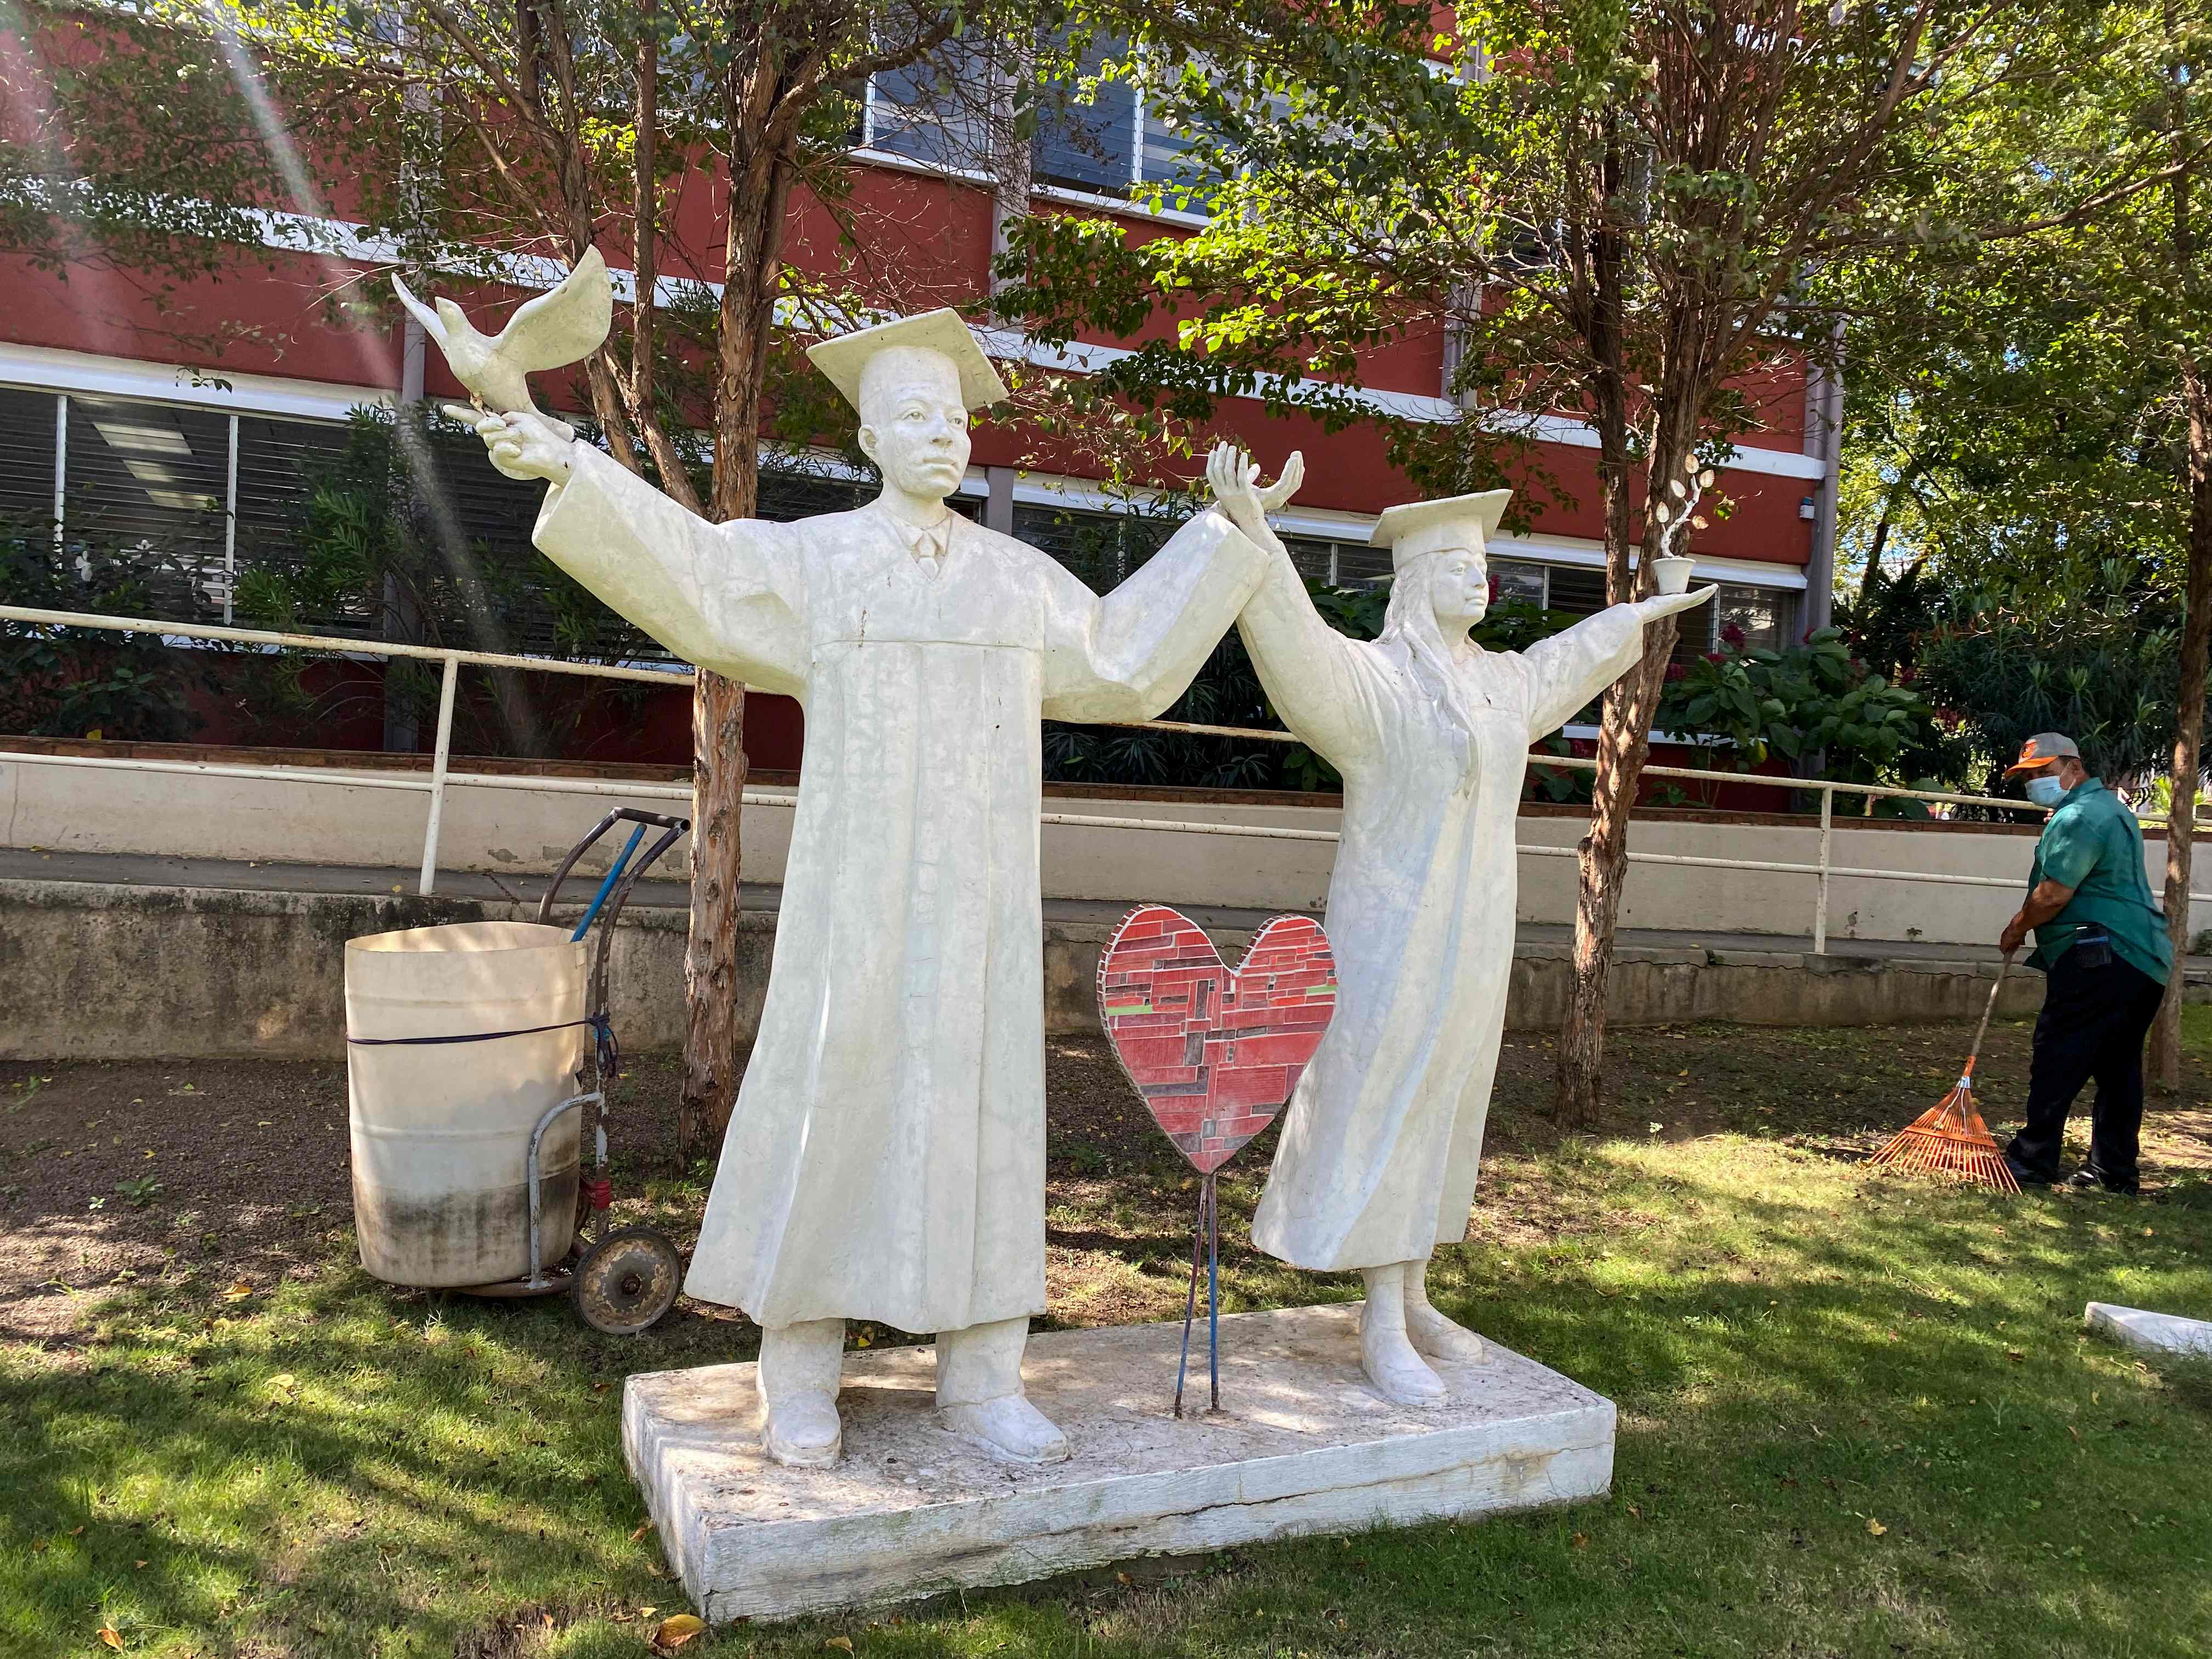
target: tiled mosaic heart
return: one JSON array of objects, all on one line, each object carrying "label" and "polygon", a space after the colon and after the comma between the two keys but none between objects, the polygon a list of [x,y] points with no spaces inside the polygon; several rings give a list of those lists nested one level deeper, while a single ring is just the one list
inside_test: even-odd
[{"label": "tiled mosaic heart", "polygon": [[1171,908],[1147,904],[1126,915],[1101,957],[1098,986],[1102,1018],[1123,1066],[1162,1129],[1201,1174],[1214,1172],[1274,1118],[1318,1046],[1334,1007],[1336,987],[1333,954],[1322,928],[1310,918],[1287,915],[1272,919],[1255,935],[1239,968],[1232,974],[1200,927]]}]

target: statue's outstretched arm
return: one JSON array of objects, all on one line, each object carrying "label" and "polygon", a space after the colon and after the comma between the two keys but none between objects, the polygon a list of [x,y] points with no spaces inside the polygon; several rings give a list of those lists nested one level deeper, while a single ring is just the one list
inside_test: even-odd
[{"label": "statue's outstretched arm", "polygon": [[1706,602],[1717,590],[1709,586],[1687,593],[1662,595],[1606,608],[1520,653],[1528,679],[1528,702],[1531,741],[1551,733],[1635,665],[1644,651],[1644,628],[1649,623]]},{"label": "statue's outstretched arm", "polygon": [[498,469],[512,477],[544,479],[550,486],[532,535],[538,547],[594,594],[680,658],[765,690],[798,694],[805,679],[804,585],[790,526],[745,520],[711,526],[574,434],[563,423],[532,411],[499,415],[454,410],[471,418]]}]

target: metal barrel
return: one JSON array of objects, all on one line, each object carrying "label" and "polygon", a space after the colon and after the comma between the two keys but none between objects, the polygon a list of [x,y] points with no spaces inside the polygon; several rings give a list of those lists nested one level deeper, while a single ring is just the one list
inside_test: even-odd
[{"label": "metal barrel", "polygon": [[[345,972],[352,1172],[359,1253],[365,1270],[387,1282],[416,1286],[464,1287],[515,1279],[529,1273],[527,1154],[532,1129],[548,1108],[574,1095],[586,1040],[586,945],[559,927],[501,921],[429,927],[355,938],[345,945]],[[542,1147],[544,1259],[558,1261],[572,1243],[580,1158],[577,1115],[568,1113],[550,1127]]]}]

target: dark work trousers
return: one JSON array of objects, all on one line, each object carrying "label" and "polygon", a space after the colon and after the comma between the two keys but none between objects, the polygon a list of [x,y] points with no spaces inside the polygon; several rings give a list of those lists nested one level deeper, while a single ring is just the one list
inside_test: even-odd
[{"label": "dark work trousers", "polygon": [[2138,1181],[2138,1140],[2143,1103],[2142,1059],[2145,1040],[2166,988],[2115,954],[2103,966],[2079,966],[2083,951],[2075,947],[2060,955],[2048,973],[2045,999],[2036,1024],[2025,1124],[2007,1151],[2010,1161],[2049,1181],[2057,1178],[2065,1122],[2077,1094],[2093,1079],[2097,1085],[2088,1169],[2107,1186],[2133,1188]]}]

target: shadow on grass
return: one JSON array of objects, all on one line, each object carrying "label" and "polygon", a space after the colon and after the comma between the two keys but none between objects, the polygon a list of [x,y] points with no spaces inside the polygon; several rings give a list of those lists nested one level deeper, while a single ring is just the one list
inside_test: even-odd
[{"label": "shadow on grass", "polygon": [[[1775,1143],[1720,1137],[1678,1146],[1571,1143],[1534,1167],[1554,1211],[1573,1222],[1543,1243],[1445,1251],[1436,1271],[1439,1302],[1459,1318],[1616,1398],[1623,1412],[1614,1497],[1559,1513],[1234,1553],[1191,1578],[973,1595],[902,1617],[821,1620],[722,1638],[714,1650],[817,1656],[833,1635],[865,1654],[1182,1656],[1458,1653],[2189,1654],[2212,1625],[2212,1413],[2201,1373],[2168,1375],[2080,1334],[2080,1306],[2091,1297],[2212,1314],[2212,1205],[1999,1197],[1923,1183],[1880,1182]],[[76,1357],[1,1359],[0,1647],[43,1653],[86,1650],[104,1620],[137,1650],[250,1655],[638,1654],[639,1607],[679,1608],[619,1456],[620,1382],[631,1371],[744,1357],[751,1329],[689,1313],[633,1341],[590,1333],[561,1304],[501,1304],[392,1291],[337,1257],[316,1279],[231,1300],[216,1285],[132,1286]],[[1182,1292],[1181,1192],[1100,1183],[1054,1195],[1073,1230]],[[1231,1307],[1343,1299],[1357,1279],[1292,1274],[1249,1249],[1250,1184],[1224,1189],[1224,1279]]]}]

